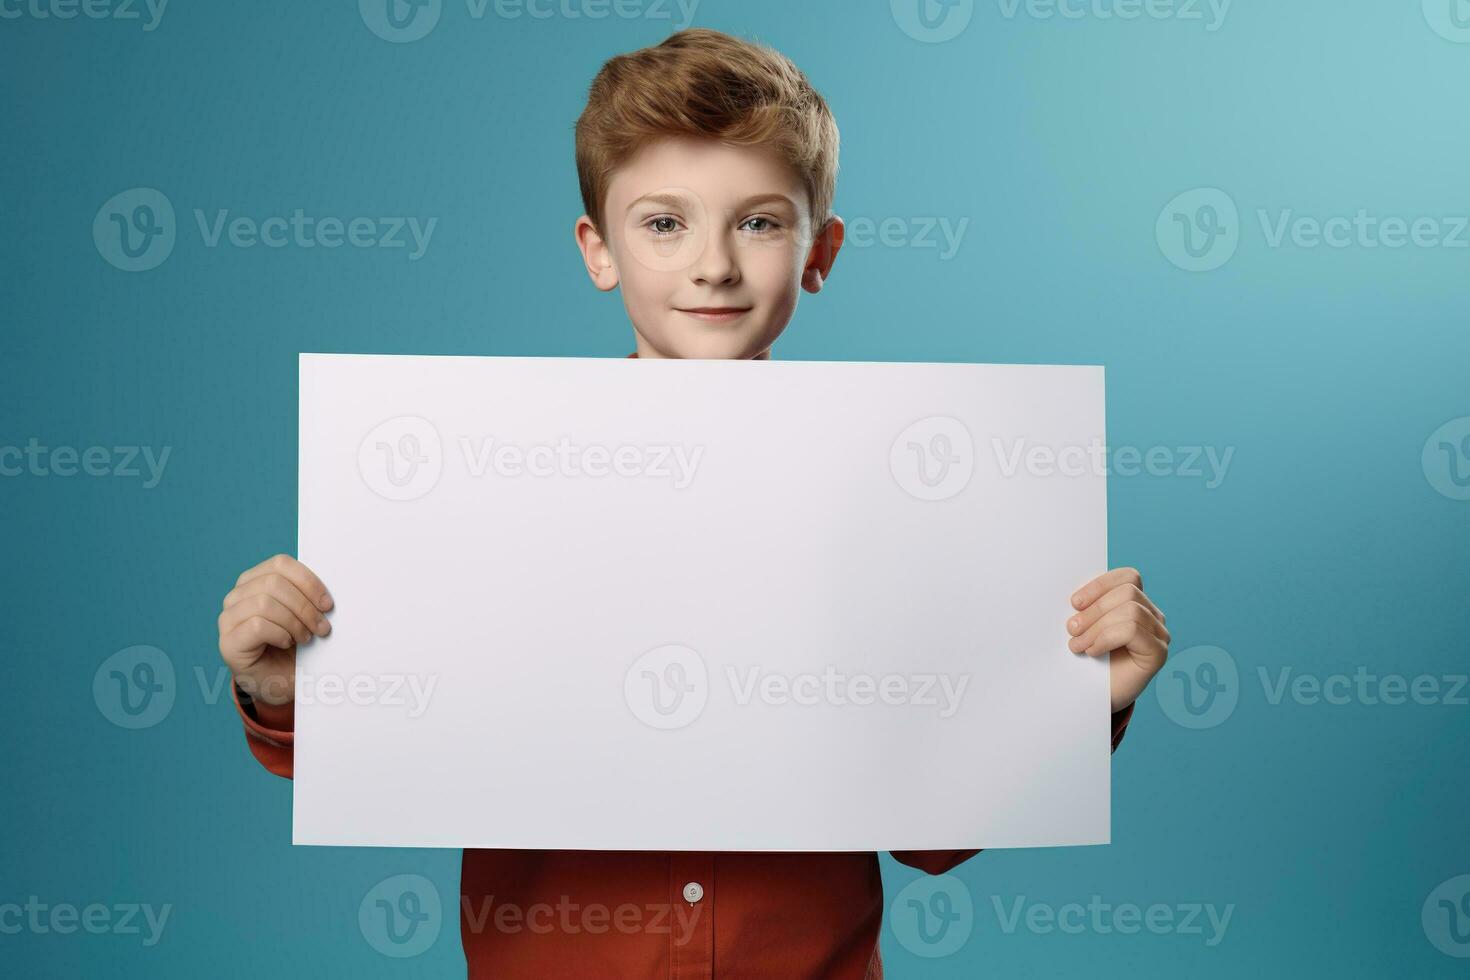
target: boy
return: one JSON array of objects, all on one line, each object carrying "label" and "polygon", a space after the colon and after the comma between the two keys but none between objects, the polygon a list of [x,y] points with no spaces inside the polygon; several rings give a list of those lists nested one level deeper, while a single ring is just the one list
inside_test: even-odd
[{"label": "boy", "polygon": [[[765,359],[795,310],[800,291],[819,292],[843,243],[843,221],[830,213],[837,167],[838,129],[824,101],[794,64],[776,52],[710,30],[685,30],[650,48],[614,58],[598,73],[576,131],[576,155],[585,210],[573,229],[589,276],[600,290],[621,289],[639,358]],[[879,863],[874,853],[698,853],[465,850],[462,867],[461,935],[471,977],[882,977],[878,940],[883,908]],[[331,597],[310,568],[279,554],[242,574],[226,597],[219,621],[221,653],[232,671],[250,749],[269,771],[292,775],[293,670],[297,646],[330,632]],[[1143,592],[1135,569],[1108,570],[1072,596],[1066,625],[1073,653],[1110,656],[1114,748],[1121,738],[1134,702],[1165,661],[1169,639],[1162,614]],[[897,860],[935,875],[949,870],[978,852],[894,852]],[[524,916],[513,930],[497,924],[494,907],[514,907]],[[639,928],[618,928],[615,911],[637,908]],[[599,929],[567,913],[600,908]],[[588,800],[588,819],[596,819],[597,801]]]}]

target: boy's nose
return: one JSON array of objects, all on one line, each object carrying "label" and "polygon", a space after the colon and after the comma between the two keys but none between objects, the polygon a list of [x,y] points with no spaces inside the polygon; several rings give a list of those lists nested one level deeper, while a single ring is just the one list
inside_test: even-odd
[{"label": "boy's nose", "polygon": [[691,281],[711,285],[731,285],[739,282],[740,276],[732,244],[723,235],[711,234],[708,239],[703,252],[690,267]]}]

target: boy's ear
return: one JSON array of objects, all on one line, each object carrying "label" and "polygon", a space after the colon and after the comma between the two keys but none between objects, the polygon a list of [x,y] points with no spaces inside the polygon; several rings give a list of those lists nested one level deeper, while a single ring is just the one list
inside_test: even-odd
[{"label": "boy's ear", "polygon": [[830,272],[843,243],[845,234],[845,225],[840,217],[832,215],[815,236],[802,273],[802,287],[809,292],[814,293],[819,292]]},{"label": "boy's ear", "polygon": [[590,218],[585,214],[578,218],[574,228],[574,236],[581,252],[590,278],[598,290],[607,291],[615,289],[619,281],[618,274],[612,262],[609,247]]}]

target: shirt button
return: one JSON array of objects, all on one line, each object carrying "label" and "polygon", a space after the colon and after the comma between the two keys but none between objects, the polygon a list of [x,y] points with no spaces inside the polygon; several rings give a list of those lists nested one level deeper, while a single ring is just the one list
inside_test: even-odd
[{"label": "shirt button", "polygon": [[693,904],[699,902],[704,894],[704,890],[700,883],[692,881],[685,884],[683,888],[683,896],[689,903]]}]

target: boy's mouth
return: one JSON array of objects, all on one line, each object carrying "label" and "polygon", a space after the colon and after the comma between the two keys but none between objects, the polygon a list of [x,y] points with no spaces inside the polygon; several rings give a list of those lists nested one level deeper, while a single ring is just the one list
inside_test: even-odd
[{"label": "boy's mouth", "polygon": [[751,309],[749,308],[727,307],[698,307],[696,308],[675,308],[680,312],[707,322],[722,323],[733,321]]}]

